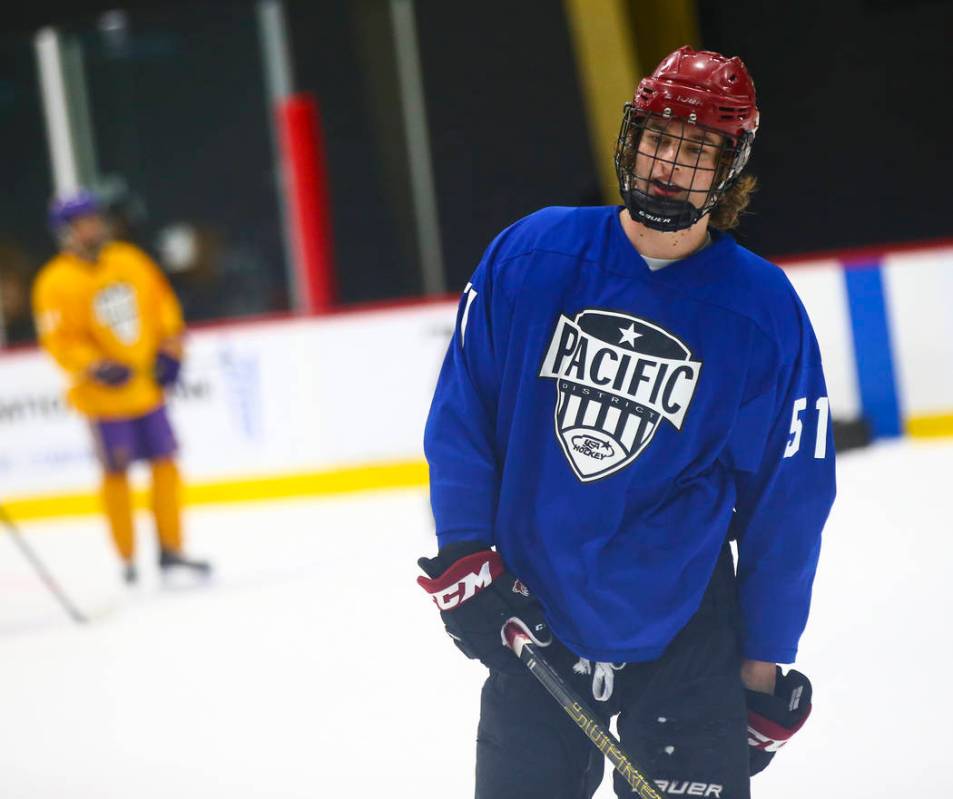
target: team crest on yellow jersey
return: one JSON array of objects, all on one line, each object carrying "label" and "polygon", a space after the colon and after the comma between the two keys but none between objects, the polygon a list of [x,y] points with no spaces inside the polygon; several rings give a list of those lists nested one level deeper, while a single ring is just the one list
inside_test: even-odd
[{"label": "team crest on yellow jersey", "polygon": [[97,292],[93,299],[93,310],[98,323],[110,329],[120,342],[126,345],[130,345],[136,342],[140,335],[140,321],[135,290],[130,284],[122,282],[109,284]]}]

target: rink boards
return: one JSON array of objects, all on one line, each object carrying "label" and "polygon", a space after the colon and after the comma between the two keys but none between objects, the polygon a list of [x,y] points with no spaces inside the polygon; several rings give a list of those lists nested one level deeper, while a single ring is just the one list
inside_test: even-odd
[{"label": "rink boards", "polygon": [[[191,331],[183,383],[170,403],[192,503],[224,502],[425,484],[421,440],[432,389],[453,325],[457,303],[450,301],[313,318],[213,326]],[[822,349],[833,418],[868,417],[877,435],[953,435],[953,244],[885,253],[859,253],[783,264],[812,319]],[[62,403],[63,378],[47,356],[31,349],[0,354],[0,500],[16,518],[95,513],[97,470],[85,422]]]},{"label": "rink boards", "polygon": [[[341,492],[400,485],[423,485],[427,480],[420,442],[429,401],[454,320],[456,303],[442,302],[393,310],[213,327],[190,332],[182,382],[170,404],[191,502],[213,502]],[[0,501],[19,518],[95,512],[98,504],[89,491],[99,480],[86,423],[60,400],[64,383],[56,367],[42,353],[32,350],[0,356]]]},{"label": "rink boards", "polygon": [[885,437],[907,434],[919,437],[953,434],[953,243],[891,252],[859,251],[835,257],[782,264],[809,312],[820,345],[834,418],[849,419],[864,415],[871,423],[876,436]]}]

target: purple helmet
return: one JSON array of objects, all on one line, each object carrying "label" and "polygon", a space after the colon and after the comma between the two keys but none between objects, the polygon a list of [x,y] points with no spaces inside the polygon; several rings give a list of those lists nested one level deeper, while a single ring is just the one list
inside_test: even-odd
[{"label": "purple helmet", "polygon": [[51,201],[48,213],[49,226],[55,230],[71,222],[76,218],[81,216],[99,213],[101,209],[100,203],[94,194],[86,189],[80,189],[70,194],[57,197]]}]

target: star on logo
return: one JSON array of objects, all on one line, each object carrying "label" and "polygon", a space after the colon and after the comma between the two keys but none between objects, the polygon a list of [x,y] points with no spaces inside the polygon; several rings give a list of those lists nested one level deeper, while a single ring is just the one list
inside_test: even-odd
[{"label": "star on logo", "polygon": [[642,336],[642,334],[635,332],[634,323],[632,323],[627,329],[619,328],[621,336],[619,343],[626,343],[634,348],[636,338]]}]

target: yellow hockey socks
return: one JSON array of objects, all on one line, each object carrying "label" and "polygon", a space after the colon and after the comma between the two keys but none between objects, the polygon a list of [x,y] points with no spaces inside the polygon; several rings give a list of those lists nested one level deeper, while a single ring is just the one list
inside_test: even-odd
[{"label": "yellow hockey socks", "polygon": [[134,535],[132,505],[129,482],[125,472],[106,472],[103,479],[101,495],[112,538],[120,557],[128,563],[132,561],[134,553]]},{"label": "yellow hockey socks", "polygon": [[176,463],[168,458],[151,462],[152,478],[152,505],[160,547],[167,551],[178,552],[182,549],[180,476]]}]

